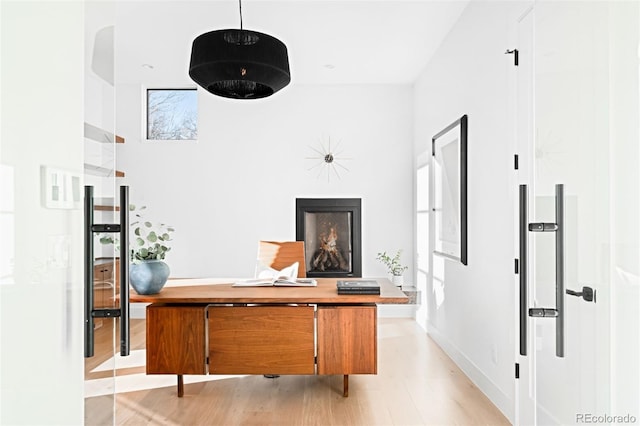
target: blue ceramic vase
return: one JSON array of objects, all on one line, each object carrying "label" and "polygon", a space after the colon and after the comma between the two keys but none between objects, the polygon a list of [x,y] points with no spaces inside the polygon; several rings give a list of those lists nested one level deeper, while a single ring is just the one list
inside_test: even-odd
[{"label": "blue ceramic vase", "polygon": [[130,284],[138,294],[145,295],[156,294],[160,292],[160,291],[166,283],[170,272],[169,266],[163,260],[146,260],[139,263],[132,263],[130,266]]}]

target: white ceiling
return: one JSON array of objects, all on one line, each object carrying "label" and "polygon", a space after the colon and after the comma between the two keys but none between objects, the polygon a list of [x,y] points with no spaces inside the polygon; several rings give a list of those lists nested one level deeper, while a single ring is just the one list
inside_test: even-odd
[{"label": "white ceiling", "polygon": [[[294,0],[277,1],[261,0],[244,0],[242,4],[243,28],[266,33],[280,39],[288,47],[292,84],[412,84],[467,5],[469,0],[417,0],[409,1],[387,0],[368,1]],[[115,43],[116,79],[117,83],[151,85],[157,84],[181,86],[193,84],[188,75],[191,46],[193,39],[202,33],[219,29],[240,27],[238,2],[234,0],[192,1],[139,1],[117,0],[115,15]]]}]

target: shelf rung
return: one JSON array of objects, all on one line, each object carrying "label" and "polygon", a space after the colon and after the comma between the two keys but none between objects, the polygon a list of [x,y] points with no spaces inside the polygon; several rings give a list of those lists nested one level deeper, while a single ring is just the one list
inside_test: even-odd
[{"label": "shelf rung", "polygon": [[94,210],[99,211],[118,211],[120,210],[119,206],[103,205],[94,205]]},{"label": "shelf rung", "polygon": [[97,176],[104,177],[111,177],[115,175],[117,177],[124,177],[125,173],[121,171],[99,166],[87,163],[84,163],[85,174],[86,173]]},{"label": "shelf rung", "polygon": [[122,137],[109,132],[91,124],[84,122],[84,137],[102,143],[114,143],[114,139],[116,143],[124,143],[125,139]]}]

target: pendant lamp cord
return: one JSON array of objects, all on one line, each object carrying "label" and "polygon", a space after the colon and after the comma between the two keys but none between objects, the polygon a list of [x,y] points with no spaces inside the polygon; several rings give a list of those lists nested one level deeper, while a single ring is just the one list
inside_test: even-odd
[{"label": "pendant lamp cord", "polygon": [[239,0],[239,4],[240,20],[240,28],[242,31],[243,27],[242,11],[242,7],[241,0]]}]

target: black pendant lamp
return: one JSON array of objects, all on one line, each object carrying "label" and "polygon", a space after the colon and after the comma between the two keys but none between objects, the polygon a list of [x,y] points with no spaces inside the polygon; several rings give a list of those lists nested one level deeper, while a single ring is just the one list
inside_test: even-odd
[{"label": "black pendant lamp", "polygon": [[229,29],[210,31],[199,36],[193,41],[189,73],[190,77],[199,85],[212,94],[232,99],[256,99],[268,97],[289,84],[290,76],[287,48],[281,41],[269,35],[254,31],[244,30],[242,26],[242,17],[241,0],[239,0],[240,14],[240,29]]}]

